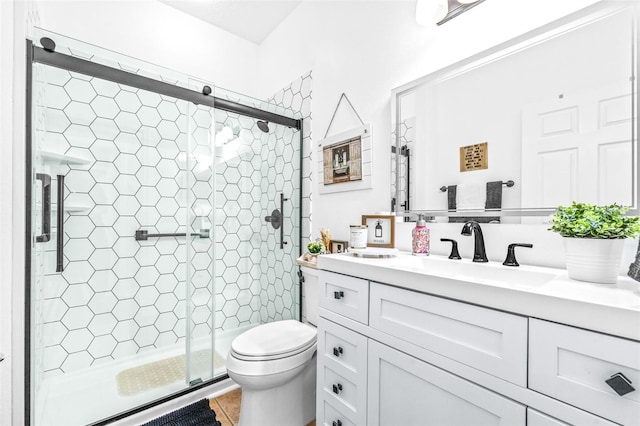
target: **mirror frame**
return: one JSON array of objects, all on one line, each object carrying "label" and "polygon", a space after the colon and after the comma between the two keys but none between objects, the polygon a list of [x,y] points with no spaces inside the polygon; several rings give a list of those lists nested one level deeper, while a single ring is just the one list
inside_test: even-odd
[{"label": "mirror frame", "polygon": [[[400,152],[401,148],[400,124],[402,111],[400,106],[402,97],[412,93],[424,85],[433,85],[452,78],[520,51],[554,37],[608,17],[627,9],[632,13],[633,51],[633,69],[632,92],[636,94],[632,106],[635,119],[632,125],[632,139],[636,142],[633,146],[635,161],[634,176],[632,184],[633,203],[625,215],[632,216],[640,215],[639,202],[640,174],[638,170],[640,166],[640,147],[638,147],[638,131],[640,123],[638,87],[640,44],[638,28],[640,6],[624,2],[620,3],[602,1],[556,20],[504,42],[395,88],[391,92],[391,124],[395,145],[395,152]],[[434,217],[503,216],[547,216],[555,212],[556,208],[505,208],[498,210],[467,210],[454,212],[447,210],[410,210],[398,211],[398,202],[400,198],[400,181],[401,157],[396,154],[395,159],[395,194],[390,195],[396,199],[395,214],[399,216],[412,217],[419,213]]]}]

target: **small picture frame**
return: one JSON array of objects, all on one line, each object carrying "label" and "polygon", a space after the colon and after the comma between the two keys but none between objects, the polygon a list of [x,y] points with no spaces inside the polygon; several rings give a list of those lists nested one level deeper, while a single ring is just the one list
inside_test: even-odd
[{"label": "small picture frame", "polygon": [[347,251],[348,243],[347,241],[337,240],[331,240],[330,243],[330,253],[334,254],[335,253],[344,253]]},{"label": "small picture frame", "polygon": [[395,221],[396,217],[391,215],[362,215],[362,224],[368,226],[367,231],[367,247],[390,248],[394,248],[395,234]]}]

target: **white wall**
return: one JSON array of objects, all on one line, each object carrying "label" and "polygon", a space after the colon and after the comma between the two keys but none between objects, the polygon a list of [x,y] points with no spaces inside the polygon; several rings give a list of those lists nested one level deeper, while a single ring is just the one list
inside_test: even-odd
[{"label": "white wall", "polygon": [[252,43],[155,0],[118,1],[90,0],[42,0],[39,4],[42,28],[88,43],[202,79],[222,87],[245,93],[253,93],[257,68],[258,46]]},{"label": "white wall", "polygon": [[[360,223],[360,215],[388,211],[390,207],[390,158],[389,151],[391,128],[390,92],[394,88],[597,2],[592,0],[489,0],[439,27],[425,28],[415,25],[415,1],[329,2],[312,1],[303,3],[262,44],[259,53],[259,65],[263,94],[269,93],[308,69],[312,69],[314,77],[313,114],[314,126],[314,145],[324,135],[340,94],[345,92],[365,122],[371,122],[373,126],[374,168],[374,189],[333,194],[318,194],[318,178],[314,179],[313,196],[313,232],[316,237],[320,228],[328,228],[336,239],[348,240],[348,225]],[[507,228],[486,227],[485,238],[490,257],[502,261],[506,251],[506,242],[537,242],[537,247],[528,254],[523,254],[523,260],[536,264],[563,267],[561,240],[546,230],[547,226],[511,225]],[[400,225],[397,231],[397,246],[409,250],[411,225]],[[358,124],[342,110],[343,122],[331,127],[331,135]],[[459,230],[433,223],[434,235],[456,238]],[[448,254],[448,248],[434,238],[432,246],[435,253]],[[630,241],[623,262],[630,258],[634,243]],[[469,239],[461,238],[464,251]]]}]

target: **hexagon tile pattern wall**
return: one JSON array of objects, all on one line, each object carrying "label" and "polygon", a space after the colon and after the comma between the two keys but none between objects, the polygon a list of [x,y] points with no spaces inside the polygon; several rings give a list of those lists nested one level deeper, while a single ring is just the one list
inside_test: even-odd
[{"label": "hexagon tile pattern wall", "polygon": [[[276,106],[299,111],[303,119],[302,162],[301,166],[302,180],[301,231],[303,240],[302,247],[304,253],[307,242],[312,240],[313,231],[312,222],[312,172],[313,156],[312,141],[313,137],[312,114],[312,71],[309,71],[278,92],[272,97],[267,100]],[[306,321],[306,313],[304,309],[305,297],[304,290],[298,286],[294,287],[302,292],[302,321]],[[263,308],[269,309],[269,304],[263,304]],[[294,300],[298,300],[298,295],[296,294]]]},{"label": "hexagon tile pattern wall", "polygon": [[[271,206],[286,182],[269,171],[286,171],[285,164],[298,153],[284,148],[293,135],[292,130],[279,129],[266,136],[254,128],[254,121],[244,126],[252,133],[253,156],[241,166],[228,162],[213,170],[210,134],[212,110],[149,92],[53,68],[47,68],[45,98],[38,108],[45,121],[37,125],[36,145],[43,151],[34,158],[50,175],[65,174],[65,272],[53,273],[55,242],[46,243],[41,261],[45,266],[45,275],[38,285],[43,303],[40,313],[44,351],[42,360],[45,377],[75,371],[95,364],[182,342],[188,328],[194,337],[211,335],[213,285],[212,272],[216,268],[216,328],[223,331],[248,324],[295,316],[298,286],[291,255],[298,248],[291,244],[285,252],[265,252],[279,238],[261,222],[266,205]],[[299,101],[305,119],[304,164],[310,165],[311,76],[309,72],[273,98],[282,106],[295,107]],[[187,223],[196,230],[207,221],[214,223],[216,247],[212,250],[211,239],[192,238],[188,251],[185,238],[166,238],[137,242],[132,235],[140,228],[155,232],[179,232]],[[303,195],[303,235],[311,235],[310,166],[305,168]],[[44,158],[47,151],[85,159],[87,164],[55,164]],[[192,323],[186,326],[187,273],[191,274]],[[257,237],[261,241],[250,256],[239,252],[241,244]],[[238,203],[252,193],[242,187],[259,189],[254,199],[263,207]],[[296,242],[300,227],[291,221],[287,238]],[[231,115],[216,113],[216,123],[224,123]],[[299,166],[289,174],[300,173]],[[215,218],[211,206],[215,199]],[[269,157],[278,150],[278,158]]]}]

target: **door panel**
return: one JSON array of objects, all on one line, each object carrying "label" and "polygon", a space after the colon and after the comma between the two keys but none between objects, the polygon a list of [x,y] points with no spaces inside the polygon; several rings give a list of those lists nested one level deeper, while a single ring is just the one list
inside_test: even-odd
[{"label": "door panel", "polygon": [[628,82],[606,86],[587,92],[564,96],[556,100],[527,105],[522,110],[522,136],[523,144],[522,161],[523,179],[522,206],[548,207],[569,204],[573,201],[601,204],[617,203],[628,206],[633,205],[633,180],[634,172],[632,129],[633,124],[631,86]]}]

